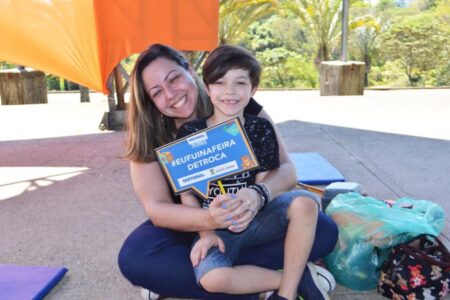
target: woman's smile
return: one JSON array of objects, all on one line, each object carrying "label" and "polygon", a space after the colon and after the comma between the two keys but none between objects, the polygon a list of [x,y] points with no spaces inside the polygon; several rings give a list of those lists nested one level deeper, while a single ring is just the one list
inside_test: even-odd
[{"label": "woman's smile", "polygon": [[198,90],[192,75],[191,70],[187,70],[170,60],[163,58],[158,58],[151,63],[143,70],[142,75],[146,91],[148,95],[160,112],[166,116],[178,119],[188,119],[194,117],[195,108],[198,95]]},{"label": "woman's smile", "polygon": [[171,105],[171,107],[177,109],[181,107],[186,104],[187,100],[187,95],[183,95],[180,99],[178,99],[175,103]]}]

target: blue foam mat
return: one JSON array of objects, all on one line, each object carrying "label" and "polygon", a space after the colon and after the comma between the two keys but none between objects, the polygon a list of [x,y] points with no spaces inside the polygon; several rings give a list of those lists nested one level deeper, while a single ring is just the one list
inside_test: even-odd
[{"label": "blue foam mat", "polygon": [[297,174],[297,180],[302,183],[306,184],[315,185],[323,185],[328,184],[334,182],[341,182],[345,181],[344,176],[327,160],[319,154],[315,152],[307,152],[305,153],[290,153],[289,155],[294,164],[296,168]]},{"label": "blue foam mat", "polygon": [[5,264],[0,264],[0,299],[5,300],[42,300],[51,290],[64,276],[68,269],[63,267],[24,266]]}]

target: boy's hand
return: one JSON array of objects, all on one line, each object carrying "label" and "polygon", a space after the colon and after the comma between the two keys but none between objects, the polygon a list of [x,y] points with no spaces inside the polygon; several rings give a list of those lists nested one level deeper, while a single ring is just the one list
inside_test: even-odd
[{"label": "boy's hand", "polygon": [[222,253],[226,252],[225,251],[225,246],[223,242],[220,238],[215,232],[211,231],[212,232],[205,232],[201,233],[200,238],[195,244],[192,249],[190,256],[192,264],[195,268],[199,263],[199,262],[205,258],[208,251],[212,246],[217,246]]}]

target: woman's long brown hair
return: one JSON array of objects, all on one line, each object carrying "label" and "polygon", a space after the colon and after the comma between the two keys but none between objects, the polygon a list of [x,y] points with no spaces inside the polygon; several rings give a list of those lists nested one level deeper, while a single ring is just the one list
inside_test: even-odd
[{"label": "woman's long brown hair", "polygon": [[[188,71],[190,65],[186,58],[178,51],[170,47],[159,44],[154,44],[140,54],[132,71],[130,80],[131,86],[131,95],[128,110],[126,126],[128,133],[124,158],[132,161],[149,163],[155,161],[155,156],[154,149],[175,140],[176,132],[175,119],[170,117],[164,116],[157,108],[145,90],[142,75],[143,70],[152,62],[158,58],[163,57],[176,63]],[[196,113],[197,117],[205,117],[211,115],[212,111],[212,105],[205,91],[203,83],[193,74],[198,90],[198,96],[196,108]]]}]

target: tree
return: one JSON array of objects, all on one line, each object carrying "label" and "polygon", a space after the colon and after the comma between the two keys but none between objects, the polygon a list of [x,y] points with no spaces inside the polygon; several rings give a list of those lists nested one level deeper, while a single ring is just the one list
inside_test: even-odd
[{"label": "tree", "polygon": [[309,58],[289,50],[283,47],[277,47],[279,48],[267,49],[256,54],[257,59],[261,62],[263,69],[261,87],[277,88],[316,87],[318,82],[318,75],[313,64]]},{"label": "tree", "polygon": [[389,58],[395,60],[399,60],[407,77],[411,86],[417,85],[421,80],[425,72],[445,63],[448,58],[449,48],[448,44],[450,43],[449,32],[443,26],[430,15],[419,15],[410,17],[399,23],[393,25],[388,32],[384,34],[382,44],[383,53]]},{"label": "tree", "polygon": [[238,44],[243,35],[248,29],[251,24],[265,17],[275,13],[278,9],[278,0],[241,0],[237,1],[233,0],[221,0],[219,14],[220,14],[219,23],[219,44]]},{"label": "tree", "polygon": [[290,0],[284,2],[284,8],[296,16],[303,26],[307,36],[315,45],[316,49],[315,65],[318,67],[322,61],[329,60],[332,48],[335,44],[341,28],[340,25],[340,15],[342,4],[342,0]]},{"label": "tree", "polygon": [[365,64],[365,76],[364,83],[367,88],[368,85],[368,75],[371,69],[372,65],[372,60],[377,53],[377,49],[376,44],[381,28],[380,24],[378,22],[374,17],[370,15],[365,16],[360,18],[356,21],[352,23],[350,28],[351,32],[349,43],[351,55],[357,60],[362,60]]},{"label": "tree", "polygon": [[[322,61],[330,60],[333,48],[338,44],[341,33],[341,22],[342,0],[285,0],[283,3],[284,8],[295,15],[303,26],[307,37],[315,45],[316,51],[316,56],[314,61],[317,68],[319,67]],[[364,16],[353,18],[350,16],[348,27],[349,31],[364,26],[369,27],[373,26],[374,17],[368,16]],[[360,3],[355,0],[350,3]]]},{"label": "tree", "polygon": [[[276,13],[278,6],[278,0],[220,0],[219,13],[219,44],[240,44],[246,33],[252,24],[261,19]],[[201,51],[185,51],[185,55],[191,63],[195,71],[199,72],[201,66],[207,55],[207,52]]]}]

